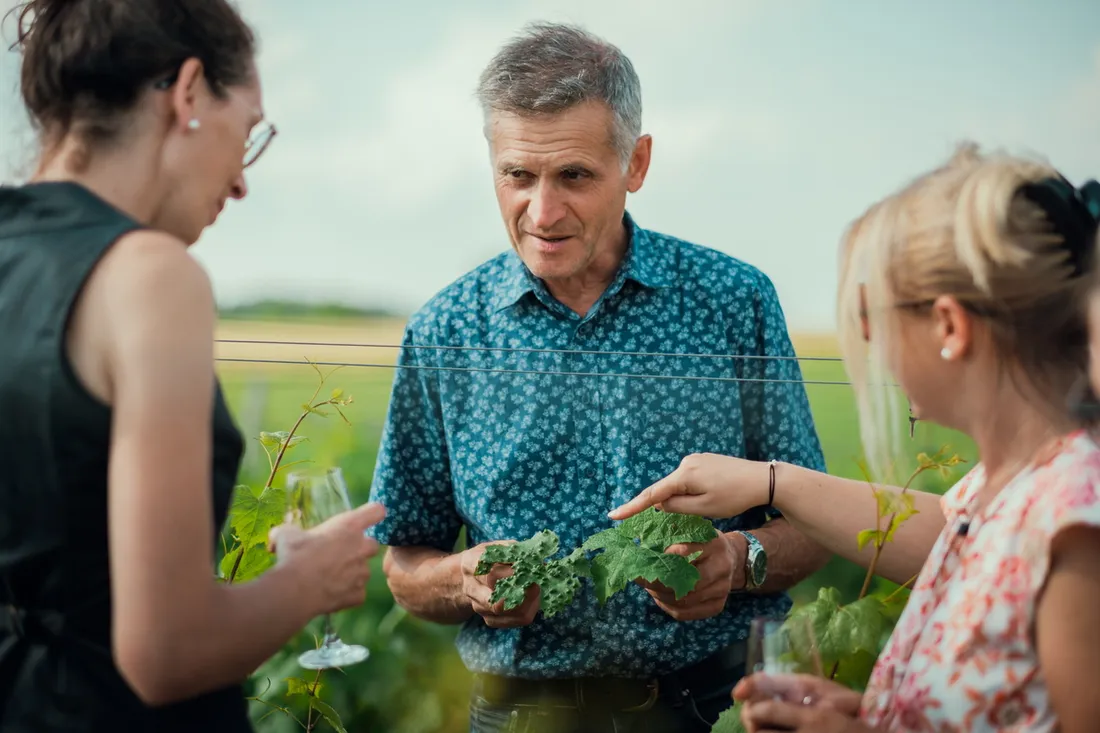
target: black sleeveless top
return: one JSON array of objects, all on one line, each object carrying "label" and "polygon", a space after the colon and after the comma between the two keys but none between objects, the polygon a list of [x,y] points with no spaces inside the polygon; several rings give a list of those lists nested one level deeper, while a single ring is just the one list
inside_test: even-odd
[{"label": "black sleeveless top", "polygon": [[[0,730],[6,733],[99,732],[251,731],[242,688],[232,687],[169,706],[149,708],[137,698],[114,666],[111,651],[111,612],[107,523],[107,482],[112,410],[83,389],[66,355],[66,330],[74,302],[97,262],[117,239],[141,226],[76,183],[41,183],[13,188],[0,186]],[[213,427],[213,501],[217,529],[224,524],[244,445],[218,387],[215,392]]]}]

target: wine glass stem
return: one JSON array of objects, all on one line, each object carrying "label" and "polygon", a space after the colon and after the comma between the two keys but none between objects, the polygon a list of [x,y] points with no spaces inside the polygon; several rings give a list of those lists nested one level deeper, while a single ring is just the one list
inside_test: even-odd
[{"label": "wine glass stem", "polygon": [[338,639],[332,622],[332,618],[331,614],[325,614],[323,623],[324,631],[324,635],[322,644],[322,648],[328,648],[332,642]]}]

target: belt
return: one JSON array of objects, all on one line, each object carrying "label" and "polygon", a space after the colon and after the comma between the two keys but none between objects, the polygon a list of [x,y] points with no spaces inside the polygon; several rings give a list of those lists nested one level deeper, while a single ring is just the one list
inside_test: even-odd
[{"label": "belt", "polygon": [[735,682],[743,676],[746,659],[746,642],[737,642],[690,666],[664,675],[640,679],[609,677],[591,677],[533,680],[486,674],[474,674],[473,697],[493,706],[588,708],[612,709],[622,711],[643,711],[652,708],[662,697],[677,705],[694,689],[712,689]]}]

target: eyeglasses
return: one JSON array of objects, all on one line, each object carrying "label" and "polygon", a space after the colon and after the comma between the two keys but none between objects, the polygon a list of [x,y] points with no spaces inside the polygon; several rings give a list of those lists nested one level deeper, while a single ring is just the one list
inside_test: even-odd
[{"label": "eyeglasses", "polygon": [[254,164],[272,142],[278,131],[274,124],[263,120],[253,132],[246,144],[244,156],[243,167],[247,168]]},{"label": "eyeglasses", "polygon": [[[243,167],[248,168],[256,162],[271,143],[278,131],[274,124],[264,120],[254,130],[246,143],[243,161]],[[154,88],[161,91],[165,91],[171,88],[178,79],[178,69],[169,76],[156,82]]]}]

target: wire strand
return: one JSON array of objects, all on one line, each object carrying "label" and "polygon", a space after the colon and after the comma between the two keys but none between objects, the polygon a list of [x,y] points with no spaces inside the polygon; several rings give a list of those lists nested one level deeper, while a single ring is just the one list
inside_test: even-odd
[{"label": "wire strand", "polygon": [[347,362],[315,361],[298,361],[271,359],[219,357],[215,361],[233,363],[298,365],[372,368],[454,372],[483,373],[515,375],[578,377],[587,378],[604,377],[611,378],[700,381],[704,382],[793,384],[835,386],[851,386],[851,382],[843,381],[733,377],[716,377],[696,375],[638,374],[607,372],[580,372],[540,370],[506,369],[487,367],[453,367]]},{"label": "wire strand", "polygon": [[839,363],[843,361],[840,357],[806,356],[714,354],[700,353],[648,352],[586,350],[544,349],[522,347],[507,347],[460,345],[423,345],[376,343],[360,343],[235,339],[215,339],[216,343],[230,344],[323,347],[369,348],[447,351],[479,351],[509,353],[550,354],[675,358],[765,360]]}]

